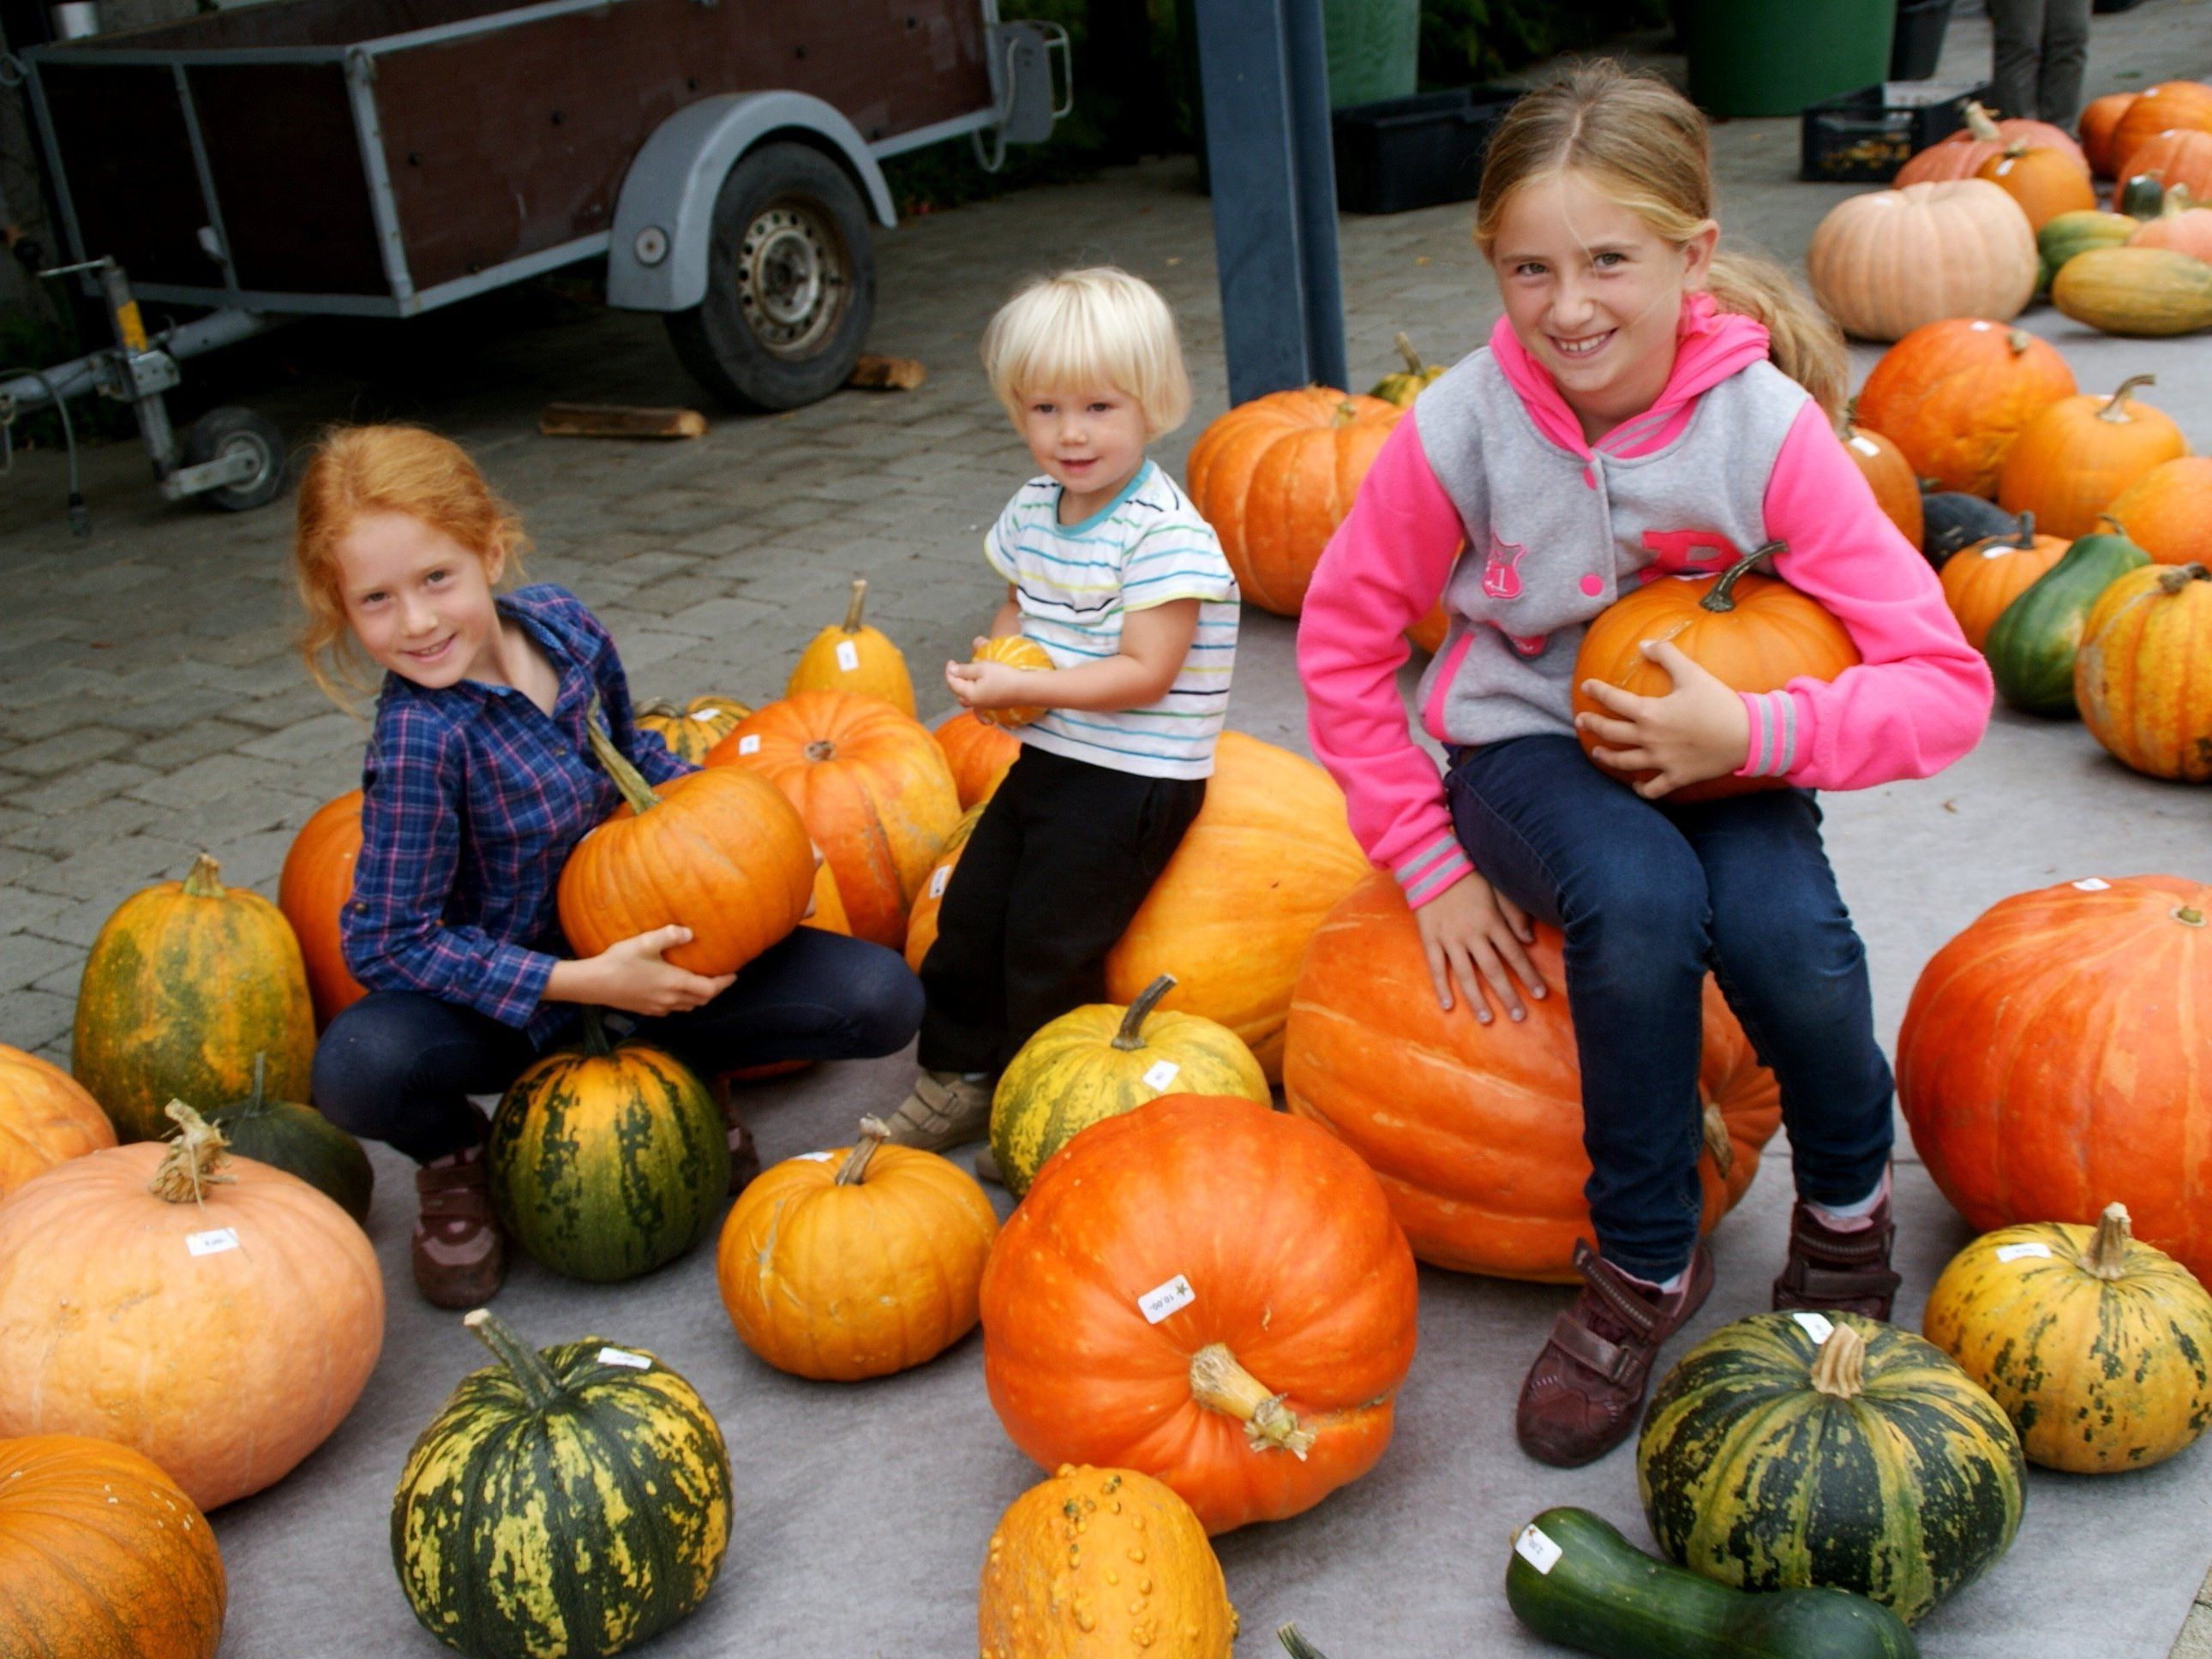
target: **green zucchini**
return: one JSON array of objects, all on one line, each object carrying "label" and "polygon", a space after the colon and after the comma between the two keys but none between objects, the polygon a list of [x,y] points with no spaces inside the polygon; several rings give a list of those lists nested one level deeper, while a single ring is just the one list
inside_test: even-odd
[{"label": "green zucchini", "polygon": [[2011,602],[1992,626],[1984,644],[1998,692],[2008,705],[2027,713],[2057,717],[2075,716],[2074,664],[2088,612],[2110,584],[2122,575],[2150,562],[2148,553],[2121,533],[2094,533],[2075,539],[2057,563]]}]

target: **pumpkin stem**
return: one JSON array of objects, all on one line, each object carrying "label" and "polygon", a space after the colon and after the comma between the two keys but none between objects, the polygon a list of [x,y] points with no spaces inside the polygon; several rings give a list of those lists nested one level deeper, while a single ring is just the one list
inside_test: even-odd
[{"label": "pumpkin stem", "polygon": [[868,582],[863,577],[853,580],[851,596],[847,611],[841,625],[841,631],[848,635],[855,635],[861,631],[863,613]]},{"label": "pumpkin stem", "polygon": [[1118,1031],[1111,1041],[1111,1046],[1117,1050],[1132,1051],[1144,1047],[1140,1028],[1159,1002],[1178,982],[1172,975],[1162,974],[1141,992],[1126,1011]]},{"label": "pumpkin stem", "polygon": [[[2014,550],[2033,550],[2035,542],[2035,518],[2033,511],[2023,511],[2020,516],[2018,526],[2008,545]],[[1992,549],[2001,545],[2008,545],[1992,538]]]},{"label": "pumpkin stem", "polygon": [[2034,337],[2023,329],[2015,328],[2008,331],[2006,343],[2015,356],[2022,355],[2029,349]]},{"label": "pumpkin stem", "polygon": [[2203,913],[2194,907],[2185,906],[2178,908],[2172,913],[2175,919],[2187,926],[2202,927],[2205,925],[2205,918]]},{"label": "pumpkin stem", "polygon": [[1276,1632],[1279,1641],[1293,1659],[1325,1659],[1325,1656],[1304,1639],[1294,1623],[1286,1623],[1278,1628]]},{"label": "pumpkin stem", "polygon": [[265,1050],[257,1050],[254,1058],[251,1093],[247,1103],[249,1112],[258,1114],[264,1108],[265,1080]]},{"label": "pumpkin stem", "polygon": [[1423,373],[1425,366],[1406,331],[1401,331],[1395,334],[1394,343],[1411,374],[1419,376]]},{"label": "pumpkin stem", "polygon": [[167,1203],[201,1202],[206,1186],[235,1182],[236,1177],[222,1171],[227,1158],[225,1137],[218,1127],[209,1124],[192,1109],[180,1100],[172,1099],[164,1112],[179,1130],[149,1182],[148,1191]]},{"label": "pumpkin stem", "polygon": [[1348,394],[1341,398],[1333,414],[1331,425],[1336,428],[1341,428],[1355,423],[1359,416],[1358,406]]},{"label": "pumpkin stem", "polygon": [[2128,534],[2124,525],[2116,518],[2108,513],[2101,513],[2097,515],[2097,521],[2111,527],[2111,533],[2124,538]]},{"label": "pumpkin stem", "polygon": [[1272,1393],[1241,1365],[1227,1345],[1217,1342],[1202,1346],[1192,1357],[1188,1372],[1191,1394],[1196,1403],[1243,1421],[1249,1440],[1257,1450],[1285,1449],[1304,1462],[1316,1437],[1315,1431],[1302,1426],[1283,1395]]},{"label": "pumpkin stem", "polygon": [[185,896],[198,898],[221,897],[226,891],[219,878],[220,866],[218,860],[208,853],[203,852],[198,854],[181,887]]},{"label": "pumpkin stem", "polygon": [[1718,1173],[1724,1178],[1731,1173],[1735,1161],[1732,1141],[1723,1114],[1716,1103],[1708,1098],[1702,1104],[1702,1135],[1705,1146],[1712,1157]]},{"label": "pumpkin stem", "polygon": [[2157,380],[2154,374],[2144,374],[2131,377],[2121,384],[2098,414],[2097,418],[2112,423],[2130,423],[2135,418],[2124,407],[2131,393],[2139,386],[2154,385]]},{"label": "pumpkin stem", "polygon": [[583,1036],[582,1044],[583,1052],[591,1058],[604,1059],[611,1057],[613,1049],[609,1042],[605,1024],[603,1010],[595,1005],[585,1005],[582,1010]]},{"label": "pumpkin stem", "polygon": [[634,704],[634,714],[638,716],[651,716],[658,718],[680,719],[684,713],[667,699],[653,698]]},{"label": "pumpkin stem", "polygon": [[876,1153],[890,1137],[890,1128],[884,1120],[868,1115],[860,1121],[860,1137],[838,1170],[833,1184],[837,1186],[859,1185],[865,1181],[869,1165]]},{"label": "pumpkin stem", "polygon": [[1850,1400],[1863,1392],[1865,1341],[1855,1328],[1838,1322],[1821,1347],[1811,1370],[1811,1385],[1816,1391],[1842,1400]]},{"label": "pumpkin stem", "polygon": [[1977,100],[1968,102],[1966,112],[1968,128],[1973,140],[1986,143],[2002,143],[2004,136],[1993,118],[1991,111]]},{"label": "pumpkin stem", "polygon": [[541,1356],[486,1309],[477,1309],[465,1316],[463,1323],[497,1356],[534,1409],[543,1411],[561,1398],[565,1392]]},{"label": "pumpkin stem", "polygon": [[836,757],[836,750],[835,743],[827,739],[815,739],[805,744],[803,752],[808,761],[817,763],[825,762]]},{"label": "pumpkin stem", "polygon": [[2131,1231],[2130,1215],[2124,1203],[2115,1201],[2106,1207],[2081,1264],[2095,1278],[2109,1282],[2124,1278]]},{"label": "pumpkin stem", "polygon": [[1734,590],[1739,580],[1757,565],[1786,550],[1786,544],[1778,540],[1770,542],[1745,556],[1720,576],[1712,587],[1698,602],[1701,609],[1717,614],[1726,614],[1735,608]]},{"label": "pumpkin stem", "polygon": [[2158,579],[2162,592],[2170,596],[2178,593],[2192,580],[2212,580],[2212,569],[2203,564],[2193,562],[2161,571]]},{"label": "pumpkin stem", "polygon": [[592,758],[613,781],[632,811],[641,816],[659,803],[659,798],[645,778],[621,751],[600,723],[599,702],[595,697],[586,720],[586,736]]}]

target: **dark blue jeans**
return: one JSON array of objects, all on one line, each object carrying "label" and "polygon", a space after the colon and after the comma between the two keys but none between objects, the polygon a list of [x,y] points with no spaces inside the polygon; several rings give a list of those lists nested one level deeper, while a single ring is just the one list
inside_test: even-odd
[{"label": "dark blue jeans", "polygon": [[[333,1019],[317,1048],[313,1074],[313,1103],[334,1122],[359,1137],[385,1141],[418,1162],[428,1162],[481,1140],[484,1122],[467,1097],[502,1092],[538,1054],[522,1030],[424,993],[381,990],[370,993]],[[866,1058],[894,1053],[912,1039],[922,1017],[923,998],[919,981],[897,954],[878,945],[802,927],[739,971],[735,981],[712,1002],[684,1014],[635,1021],[638,1037],[672,1052],[704,1080],[730,1070],[775,1061]]]},{"label": "dark blue jeans", "polygon": [[1710,970],[1778,1085],[1801,1197],[1836,1206],[1863,1199],[1879,1182],[1892,1151],[1891,1071],[1875,1039],[1865,952],[1840,898],[1819,836],[1820,811],[1808,791],[1776,789],[1686,805],[1646,801],[1588,762],[1573,738],[1535,735],[1462,751],[1447,781],[1457,834],[1479,872],[1531,915],[1563,929],[1567,992],[1581,1066],[1585,1144],[1594,1170],[1585,1189],[1601,1255],[1637,1276],[1663,1280],[1687,1264],[1698,1235],[1702,984]]}]

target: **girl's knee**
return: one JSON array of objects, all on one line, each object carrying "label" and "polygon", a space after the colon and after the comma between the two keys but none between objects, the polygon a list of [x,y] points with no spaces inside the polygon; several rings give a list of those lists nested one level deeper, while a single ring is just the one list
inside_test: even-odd
[{"label": "girl's knee", "polygon": [[410,1030],[402,1010],[374,994],[348,1007],[333,1018],[317,1045],[312,1072],[312,1102],[332,1123],[356,1135],[381,1139],[393,1110],[407,1091],[420,1052],[418,1034]]},{"label": "girl's knee", "polygon": [[1614,862],[1601,868],[1581,885],[1566,910],[1568,943],[1614,955],[1644,957],[1703,959],[1708,947],[1711,930],[1710,897],[1701,867],[1685,848],[1681,857]]},{"label": "girl's knee", "polygon": [[847,981],[848,1014],[860,1057],[869,1058],[896,1053],[914,1038],[924,1015],[925,998],[922,983],[897,954],[884,948],[872,954],[864,964],[858,964]]}]

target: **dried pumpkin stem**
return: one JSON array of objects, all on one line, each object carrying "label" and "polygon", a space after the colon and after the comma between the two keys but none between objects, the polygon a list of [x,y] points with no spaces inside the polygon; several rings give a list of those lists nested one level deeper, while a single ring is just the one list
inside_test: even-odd
[{"label": "dried pumpkin stem", "polygon": [[235,1177],[222,1170],[228,1160],[225,1139],[220,1129],[206,1122],[198,1112],[180,1100],[172,1099],[164,1113],[179,1129],[149,1182],[148,1190],[162,1201],[171,1203],[200,1202],[208,1186],[235,1182]]},{"label": "dried pumpkin stem", "polygon": [[218,860],[208,853],[203,852],[198,854],[182,884],[182,890],[185,896],[198,898],[221,897],[226,890],[219,878],[220,866]]},{"label": "dried pumpkin stem", "polygon": [[863,1116],[860,1123],[860,1137],[838,1170],[833,1183],[840,1187],[864,1183],[872,1158],[890,1137],[890,1128],[884,1121],[873,1115]]},{"label": "dried pumpkin stem", "polygon": [[1966,113],[1968,128],[1974,140],[1984,143],[2002,143],[2004,136],[1989,109],[1978,100],[1970,100],[1966,106]]},{"label": "dried pumpkin stem", "polygon": [[684,711],[666,699],[654,698],[635,703],[634,713],[640,716],[674,719],[683,718]]},{"label": "dried pumpkin stem", "polygon": [[1111,1041],[1111,1047],[1121,1051],[1133,1051],[1144,1047],[1141,1028],[1158,1004],[1178,983],[1172,975],[1162,974],[1141,992],[1126,1011],[1119,1029]]},{"label": "dried pumpkin stem", "polygon": [[1786,550],[1786,543],[1778,540],[1771,541],[1745,556],[1720,576],[1712,587],[1699,601],[1700,608],[1717,614],[1726,614],[1735,608],[1734,590],[1739,581],[1756,566]]},{"label": "dried pumpkin stem", "polygon": [[2191,581],[2212,580],[2212,568],[2202,563],[2192,562],[2161,571],[2158,579],[2162,592],[2169,596],[2180,592]]},{"label": "dried pumpkin stem", "polygon": [[487,1309],[478,1309],[465,1316],[463,1324],[483,1342],[504,1365],[533,1408],[543,1410],[560,1399],[565,1392],[538,1352],[526,1344]]},{"label": "dried pumpkin stem", "polygon": [[1394,344],[1406,363],[1409,372],[1418,376],[1423,373],[1425,366],[1406,331],[1399,331],[1395,337]]},{"label": "dried pumpkin stem", "polygon": [[2143,374],[2130,378],[2122,383],[2097,415],[2097,419],[2113,423],[2130,423],[2136,418],[2125,407],[2127,400],[2137,387],[2156,384],[2156,376],[2152,374]]},{"label": "dried pumpkin stem", "polygon": [[595,697],[586,720],[587,739],[594,761],[606,772],[633,811],[641,815],[659,804],[659,798],[645,778],[621,751],[601,724],[599,703]]},{"label": "dried pumpkin stem", "polygon": [[1736,1159],[1732,1142],[1724,1117],[1717,1103],[1707,1098],[1702,1106],[1702,1135],[1705,1146],[1712,1157],[1718,1173],[1724,1178],[1731,1173]]},{"label": "dried pumpkin stem", "polygon": [[1286,1623],[1278,1628],[1276,1633],[1279,1641],[1293,1659],[1327,1659],[1324,1656],[1304,1638],[1294,1623]]},{"label": "dried pumpkin stem", "polygon": [[2124,1278],[2131,1233],[2131,1218],[2124,1204],[2115,1200],[2106,1207],[2081,1263],[2091,1275],[2109,1283]]},{"label": "dried pumpkin stem", "polygon": [[2023,511],[2020,515],[2018,526],[2009,544],[1992,539],[1992,546],[2008,545],[2015,550],[2032,550],[2035,543],[2035,518],[2033,511]]},{"label": "dried pumpkin stem", "polygon": [[1844,1401],[1857,1396],[1863,1389],[1864,1339],[1850,1325],[1838,1323],[1821,1347],[1811,1370],[1811,1385],[1818,1392]]},{"label": "dried pumpkin stem", "polygon": [[1285,1404],[1285,1395],[1272,1393],[1239,1364],[1231,1350],[1224,1344],[1212,1342],[1194,1353],[1189,1368],[1189,1386],[1193,1398],[1199,1404],[1243,1421],[1249,1439],[1257,1449],[1284,1449],[1304,1462],[1316,1437],[1314,1431],[1301,1425],[1297,1416]]},{"label": "dried pumpkin stem", "polygon": [[1332,425],[1339,429],[1355,423],[1358,417],[1358,407],[1349,396],[1346,396],[1338,403],[1332,417]]},{"label": "dried pumpkin stem", "polygon": [[852,583],[852,591],[848,610],[841,626],[841,631],[848,635],[856,635],[860,632],[867,586],[866,578],[855,578]]},{"label": "dried pumpkin stem", "polygon": [[2022,355],[2029,349],[2034,337],[2026,330],[2015,328],[2008,332],[2007,343],[2015,356]]},{"label": "dried pumpkin stem", "polygon": [[811,763],[821,763],[835,757],[837,750],[835,743],[828,739],[815,739],[805,744],[803,750],[805,758]]},{"label": "dried pumpkin stem", "polygon": [[259,1113],[264,1105],[265,1088],[266,1056],[264,1050],[257,1050],[254,1058],[251,1091],[247,1105],[249,1113]]}]

